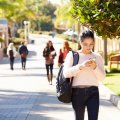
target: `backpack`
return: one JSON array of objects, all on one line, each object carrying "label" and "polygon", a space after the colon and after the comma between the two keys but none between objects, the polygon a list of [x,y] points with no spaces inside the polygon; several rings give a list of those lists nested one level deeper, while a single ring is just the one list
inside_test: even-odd
[{"label": "backpack", "polygon": [[23,51],[21,55],[22,58],[26,58],[27,56],[27,52],[25,51]]},{"label": "backpack", "polygon": [[[70,103],[71,101],[72,89],[72,85],[73,77],[71,78],[65,78],[63,74],[63,70],[64,66],[63,63],[60,67],[56,80],[57,80],[56,84],[56,88],[57,96],[58,100],[64,103]],[[73,66],[77,64],[78,64],[79,56],[80,55],[76,52],[72,51],[73,55]]]}]

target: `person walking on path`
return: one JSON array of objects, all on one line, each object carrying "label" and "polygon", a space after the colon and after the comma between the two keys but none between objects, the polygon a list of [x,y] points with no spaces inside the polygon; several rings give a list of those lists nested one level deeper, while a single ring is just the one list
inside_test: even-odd
[{"label": "person walking on path", "polygon": [[72,106],[75,112],[75,114],[76,120],[84,120],[84,117],[85,107],[87,107],[88,115],[88,120],[98,120],[99,104],[99,92],[98,87],[99,81],[97,80],[103,80],[105,77],[105,73],[103,61],[102,57],[99,54],[92,51],[93,48],[95,43],[95,40],[93,32],[89,30],[87,30],[83,32],[80,37],[81,42],[81,50],[78,50],[79,56],[79,61],[77,65],[73,66],[72,67],[73,61],[72,53],[70,51],[67,55],[65,60],[64,65],[63,73],[66,78],[75,77],[73,78],[72,87]]},{"label": "person walking on path", "polygon": [[22,42],[22,44],[19,49],[19,54],[21,55],[21,59],[22,69],[25,70],[26,68],[26,61],[28,53],[28,50],[26,44],[25,46],[25,42]]},{"label": "person walking on path", "polygon": [[64,41],[63,43],[63,47],[61,48],[60,48],[58,60],[58,66],[60,67],[61,64],[65,62],[64,61],[66,57],[66,56],[71,49],[69,45],[69,42],[68,41]]},{"label": "person walking on path", "polygon": [[14,70],[13,64],[14,66],[14,61],[16,54],[16,48],[14,47],[14,43],[10,43],[8,46],[7,50],[7,54],[9,58],[10,62],[10,69],[13,70]]},{"label": "person walking on path", "polygon": [[51,84],[52,86],[53,72],[54,59],[56,55],[55,49],[54,49],[52,41],[49,40],[47,43],[47,44],[43,51],[43,57],[45,58],[45,62],[47,74],[47,78],[50,85]]}]

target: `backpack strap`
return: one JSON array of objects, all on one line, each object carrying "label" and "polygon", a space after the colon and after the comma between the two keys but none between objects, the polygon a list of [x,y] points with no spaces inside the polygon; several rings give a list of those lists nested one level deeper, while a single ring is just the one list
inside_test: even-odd
[{"label": "backpack strap", "polygon": [[79,59],[79,55],[78,52],[72,51],[73,57],[73,66],[77,64],[78,64]]},{"label": "backpack strap", "polygon": [[[61,65],[58,73],[57,79],[59,79],[59,76],[60,76],[61,72],[62,71],[63,65]],[[59,81],[58,81],[59,82]],[[59,83],[58,84],[59,84]]]},{"label": "backpack strap", "polygon": [[[78,64],[79,59],[79,55],[78,52],[72,51],[73,57],[73,66]],[[73,82],[73,76],[71,79],[71,86]]]}]

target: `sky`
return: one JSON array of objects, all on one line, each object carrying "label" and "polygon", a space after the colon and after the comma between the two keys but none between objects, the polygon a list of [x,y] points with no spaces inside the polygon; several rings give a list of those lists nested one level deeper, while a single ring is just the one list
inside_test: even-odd
[{"label": "sky", "polygon": [[53,3],[54,4],[60,4],[60,0],[47,0]]}]

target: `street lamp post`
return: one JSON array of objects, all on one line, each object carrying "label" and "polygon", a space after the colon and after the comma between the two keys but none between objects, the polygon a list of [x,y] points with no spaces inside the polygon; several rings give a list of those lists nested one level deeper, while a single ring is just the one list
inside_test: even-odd
[{"label": "street lamp post", "polygon": [[28,43],[30,29],[30,21],[24,21],[24,25],[25,25],[24,29],[25,37],[25,41],[27,41]]},{"label": "street lamp post", "polygon": [[28,27],[27,32],[27,39],[29,42],[29,38],[30,26],[30,21],[27,21],[27,26],[28,24],[27,29]]},{"label": "street lamp post", "polygon": [[25,24],[24,28],[25,38],[25,42],[27,39],[27,34],[26,27],[27,21],[24,21],[24,26]]}]

